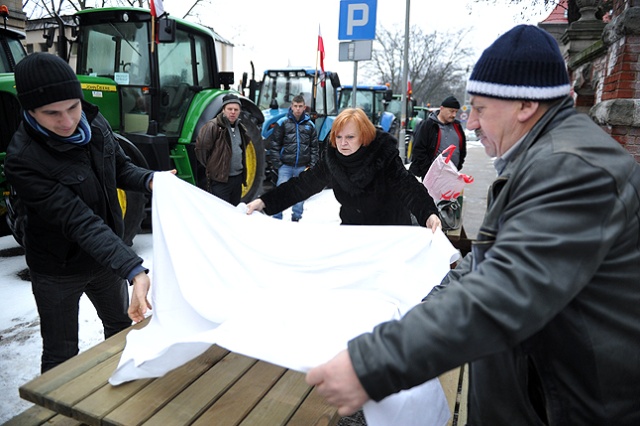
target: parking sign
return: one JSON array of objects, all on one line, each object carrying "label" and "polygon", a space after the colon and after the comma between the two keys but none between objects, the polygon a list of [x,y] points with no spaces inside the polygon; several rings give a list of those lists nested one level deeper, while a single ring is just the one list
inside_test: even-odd
[{"label": "parking sign", "polygon": [[339,31],[338,40],[371,40],[375,39],[376,16],[377,8],[377,0],[341,0],[340,6]]}]

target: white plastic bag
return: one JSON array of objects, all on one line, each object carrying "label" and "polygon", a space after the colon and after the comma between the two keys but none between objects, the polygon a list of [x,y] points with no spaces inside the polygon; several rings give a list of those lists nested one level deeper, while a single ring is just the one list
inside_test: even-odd
[{"label": "white plastic bag", "polygon": [[460,196],[465,185],[469,183],[473,182],[473,177],[460,173],[456,167],[450,160],[453,153],[456,147],[455,145],[450,145],[434,160],[424,178],[423,183],[436,204],[443,200],[452,200],[456,199]]}]

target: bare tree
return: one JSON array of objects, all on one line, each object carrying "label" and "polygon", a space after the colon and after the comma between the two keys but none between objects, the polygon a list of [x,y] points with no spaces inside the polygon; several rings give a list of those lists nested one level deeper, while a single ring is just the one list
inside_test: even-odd
[{"label": "bare tree", "polygon": [[[525,17],[538,7],[542,6],[549,12],[559,5],[561,7],[567,9],[567,14],[568,24],[578,20],[581,16],[576,0],[568,0],[566,6],[565,6],[561,0],[474,0],[473,3],[478,4],[492,4],[496,5],[505,3],[519,5],[521,8],[521,16]],[[613,0],[600,0],[598,12],[597,11],[596,16],[599,20],[612,8]],[[469,11],[473,11],[473,5],[469,3]]]},{"label": "bare tree", "polygon": [[[23,9],[30,19],[34,19],[66,14],[72,14],[78,11],[90,8],[119,7],[119,6],[130,7],[149,8],[149,0],[23,0]],[[185,14],[182,18],[186,18],[194,16],[194,11],[198,5],[210,4],[210,0],[193,0],[193,2]]]},{"label": "bare tree", "polygon": [[[443,33],[435,31],[431,33],[425,33],[419,26],[411,26],[409,37],[409,68],[408,73],[412,86],[413,96],[418,102],[423,104],[439,102],[451,93],[464,96],[467,75],[472,64],[473,49],[467,46],[465,39],[469,32],[468,29],[452,32]],[[402,79],[402,72],[404,52],[404,31],[397,28],[390,29],[382,27],[377,32],[371,61],[367,61],[363,67],[363,73],[373,80],[382,84],[389,83],[394,93],[401,93],[404,89]]]}]

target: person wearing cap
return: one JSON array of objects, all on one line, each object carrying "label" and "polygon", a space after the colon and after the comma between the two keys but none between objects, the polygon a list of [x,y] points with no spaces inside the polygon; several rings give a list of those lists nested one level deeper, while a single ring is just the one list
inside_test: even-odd
[{"label": "person wearing cap", "polygon": [[345,416],[370,399],[378,401],[389,395],[427,381],[455,367],[469,362],[468,425],[640,425],[640,231],[640,164],[588,117],[574,109],[566,67],[555,38],[536,26],[519,25],[504,34],[484,51],[472,72],[467,87],[473,107],[466,127],[478,133],[488,155],[494,159],[498,176],[489,191],[487,211],[471,253],[427,297],[400,320],[379,325],[371,332],[354,338],[334,359],[307,372],[307,381]]},{"label": "person wearing cap", "polygon": [[[17,96],[22,108],[22,121],[8,146],[5,162],[5,174],[24,209],[23,245],[32,283],[32,289],[40,318],[40,326],[43,343],[41,371],[45,372],[78,353],[78,323],[79,301],[83,293],[88,296],[103,324],[105,339],[130,326],[132,320],[141,321],[149,306],[146,296],[150,283],[143,261],[122,239],[124,225],[116,188],[151,193],[153,172],[134,165],[119,146],[108,123],[95,106],[84,101],[80,83],[70,66],[59,57],[46,53],[34,53],[21,60],[14,69]],[[131,305],[125,279],[133,285]]]},{"label": "person wearing cap", "polygon": [[204,168],[206,182],[198,184],[215,196],[235,206],[240,203],[242,194],[242,185],[246,183],[246,148],[250,141],[245,127],[240,118],[242,108],[240,98],[234,94],[225,94],[222,99],[222,110],[217,116],[207,122],[200,130],[196,139],[195,152],[199,164]]},{"label": "person wearing cap", "polygon": [[428,117],[419,123],[415,130],[412,159],[408,170],[422,180],[436,157],[452,144],[456,147],[450,160],[461,171],[466,155],[466,137],[460,121],[455,118],[460,108],[460,102],[451,95],[442,101],[440,109],[430,113]]}]

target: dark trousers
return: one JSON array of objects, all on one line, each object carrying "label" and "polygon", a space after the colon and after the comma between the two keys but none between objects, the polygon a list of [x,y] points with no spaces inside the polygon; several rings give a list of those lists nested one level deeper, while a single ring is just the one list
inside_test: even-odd
[{"label": "dark trousers", "polygon": [[46,275],[30,271],[32,282],[32,288],[40,318],[41,335],[43,340],[43,349],[41,363],[41,372],[43,373],[79,353],[78,342],[79,302],[83,293],[87,294],[103,324],[105,339],[121,331],[131,325],[127,312],[129,301],[127,284],[125,280],[104,269],[99,269],[88,273],[66,276],[58,276]]},{"label": "dark trousers", "polygon": [[229,177],[226,183],[212,181],[210,184],[210,192],[219,198],[235,206],[236,206],[240,203],[242,194],[243,174]]}]

